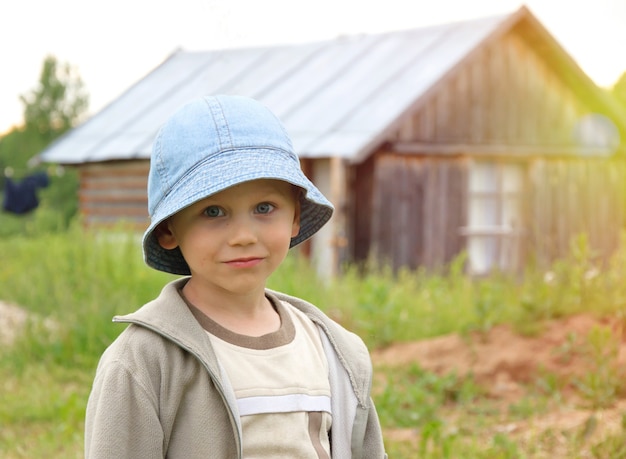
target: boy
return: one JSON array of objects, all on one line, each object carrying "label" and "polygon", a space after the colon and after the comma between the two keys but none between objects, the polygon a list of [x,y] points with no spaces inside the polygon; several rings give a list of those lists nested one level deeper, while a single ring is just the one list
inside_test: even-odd
[{"label": "boy", "polygon": [[310,303],[265,288],[266,280],[284,259],[289,248],[310,237],[331,218],[333,206],[303,174],[287,133],[274,115],[257,101],[237,96],[213,96],[197,100],[181,108],[161,127],[153,147],[148,187],[148,201],[151,224],[143,236],[144,261],[154,269],[186,276],[165,286],[159,297],[128,316],[115,317],[114,321],[131,324],[101,356],[87,408],[85,447],[87,458],[330,458],[386,458],[378,418],[370,397],[372,372],[368,352],[361,340],[336,324]]}]

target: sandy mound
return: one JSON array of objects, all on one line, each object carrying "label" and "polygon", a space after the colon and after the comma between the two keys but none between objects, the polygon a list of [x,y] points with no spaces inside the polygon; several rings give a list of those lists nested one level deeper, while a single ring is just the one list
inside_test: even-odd
[{"label": "sandy mound", "polygon": [[[472,333],[465,336],[454,334],[417,342],[399,343],[372,353],[374,364],[396,366],[406,365],[415,362],[425,369],[440,374],[455,372],[459,375],[473,374],[477,381],[487,384],[505,380],[522,383],[529,382],[541,371],[566,377],[577,376],[588,369],[589,362],[589,335],[594,327],[610,327],[611,333],[621,341],[622,335],[621,322],[605,320],[601,321],[585,315],[580,315],[560,320],[555,320],[546,324],[542,331],[535,336],[522,336],[507,325],[499,325],[483,333]],[[626,363],[626,344],[621,342],[618,360],[622,364]]]},{"label": "sandy mound", "polygon": [[[559,440],[585,430],[590,420],[597,420],[586,441],[598,441],[611,432],[621,432],[622,417],[626,411],[626,398],[613,399],[612,406],[593,411],[587,402],[583,403],[580,396],[574,388],[573,381],[582,379],[600,368],[598,352],[607,353],[599,357],[622,376],[626,374],[626,346],[622,329],[625,322],[618,320],[598,320],[586,314],[549,322],[534,336],[522,336],[509,326],[499,325],[483,333],[471,333],[465,336],[454,334],[416,342],[400,343],[372,352],[372,359],[376,367],[411,365],[416,362],[421,368],[439,374],[472,375],[504,415],[483,433],[488,438],[498,432],[513,436],[522,442],[533,443],[539,432],[558,432]],[[552,374],[569,383],[563,389],[561,402],[552,409],[525,419],[509,420],[506,415],[508,407],[528,394],[531,386],[543,374]],[[420,436],[418,429],[387,429],[385,435],[398,441],[408,442],[417,448]],[[608,346],[598,346],[597,330],[610,334]],[[551,452],[553,458],[569,457],[556,447]],[[441,416],[455,418],[454,408],[449,408]],[[591,349],[591,342],[596,344],[595,350]],[[593,457],[583,454],[579,457]],[[609,354],[611,348],[615,354]]]}]

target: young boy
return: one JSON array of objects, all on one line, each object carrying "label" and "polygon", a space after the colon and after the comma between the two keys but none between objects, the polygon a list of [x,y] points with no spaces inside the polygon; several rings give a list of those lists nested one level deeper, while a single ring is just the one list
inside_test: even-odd
[{"label": "young boy", "polygon": [[104,353],[99,364],[87,408],[85,446],[86,458],[228,458],[386,458],[378,417],[370,397],[372,371],[368,351],[360,339],[331,320],[316,307],[300,299],[265,289],[266,281],[287,255],[289,249],[310,237],[331,218],[333,206],[303,174],[283,126],[269,110],[254,100],[237,96],[217,96],[200,99],[181,108],[161,128],[154,143],[148,185],[148,201],[151,223],[143,238],[145,262],[154,269],[186,276],[165,286],[160,295],[134,313],[113,319],[129,325]]}]

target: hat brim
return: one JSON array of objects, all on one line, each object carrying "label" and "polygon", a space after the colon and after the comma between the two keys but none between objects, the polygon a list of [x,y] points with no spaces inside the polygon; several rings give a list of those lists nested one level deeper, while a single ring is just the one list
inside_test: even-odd
[{"label": "hat brim", "polygon": [[174,214],[200,200],[241,183],[259,179],[273,179],[288,182],[303,189],[300,200],[300,232],[291,240],[290,248],[308,239],[320,229],[332,216],[333,206],[302,172],[297,161],[293,159],[293,154],[275,149],[261,148],[251,148],[244,151],[237,149],[222,152],[218,155],[210,155],[192,168],[176,183],[172,187],[169,193],[157,204],[152,216],[150,225],[144,234],[143,240],[144,260],[150,266],[156,269],[174,274],[187,275],[191,274],[188,266],[179,249],[164,249],[159,243],[154,231],[159,224]]}]

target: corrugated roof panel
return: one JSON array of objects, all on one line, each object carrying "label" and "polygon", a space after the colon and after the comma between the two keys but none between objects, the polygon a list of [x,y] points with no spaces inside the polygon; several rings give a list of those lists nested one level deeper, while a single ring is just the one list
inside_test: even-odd
[{"label": "corrugated roof panel", "polygon": [[[319,88],[311,99],[306,105],[301,105],[286,118],[292,126],[315,126],[316,130],[323,132],[330,128],[359,102],[368,96],[378,85],[378,80],[384,73],[386,65],[384,56],[397,50],[394,41],[380,37],[378,40],[368,43],[361,43],[359,57],[332,74],[326,74],[325,84]],[[343,101],[339,105],[338,101]]]},{"label": "corrugated roof panel", "polygon": [[354,156],[354,152],[359,150],[371,137],[371,134],[367,132],[357,132],[338,131],[328,133],[321,137],[309,138],[308,147],[301,150],[296,150],[300,156],[314,158],[336,156],[348,160],[352,160]]},{"label": "corrugated roof panel", "polygon": [[[247,72],[253,68],[260,55],[256,50],[239,50],[235,52],[223,53],[219,52],[209,53],[197,53],[197,57],[201,57],[205,65],[192,74],[188,74],[187,79],[174,86],[168,86],[166,81],[151,81],[150,89],[158,103],[145,106],[143,112],[136,117],[132,125],[127,128],[139,133],[143,133],[149,138],[151,142],[140,142],[133,145],[150,145],[158,129],[172,113],[186,103],[200,96],[213,92],[222,92],[221,88],[227,86],[229,81],[237,80],[238,76]],[[123,145],[119,142],[115,141],[103,146],[99,157],[93,155],[91,160],[104,160],[108,154],[116,154]],[[185,61],[173,61],[169,69],[172,74],[186,74]],[[141,155],[149,156],[149,150]]]},{"label": "corrugated roof panel", "polygon": [[[51,162],[72,163],[79,163],[85,161],[93,161],[92,157],[101,158],[107,155],[101,151],[109,140],[128,130],[136,131],[135,124],[140,120],[147,107],[152,107],[158,105],[160,98],[160,92],[166,87],[175,86],[205,65],[205,61],[187,53],[179,52],[171,57],[86,122],[70,131],[47,149],[42,156],[44,160]],[[178,68],[177,63],[188,70],[184,72],[172,71]],[[122,151],[129,155],[135,153],[126,146]],[[153,134],[154,130],[144,133],[148,135]],[[159,91],[154,90],[161,87]]]},{"label": "corrugated roof panel", "polygon": [[[411,65],[419,54],[430,47],[444,36],[445,28],[438,28],[422,34],[408,33],[397,33],[380,36],[375,42],[367,44],[367,49],[363,51],[365,57],[356,62],[340,74],[335,75],[333,79],[320,89],[313,99],[295,113],[284,120],[291,132],[298,132],[302,129],[313,129],[321,135],[320,139],[336,129],[341,129],[341,123],[363,104],[369,100],[385,86],[396,84],[396,77],[406,70],[407,66]],[[305,150],[314,149],[315,145],[305,145]]]},{"label": "corrugated roof panel", "polygon": [[[206,94],[226,93],[237,94],[247,94],[253,97],[258,94],[262,94],[265,88],[275,84],[281,77],[276,75],[276,69],[282,68],[287,75],[292,67],[297,66],[300,61],[320,47],[320,43],[302,47],[300,52],[295,54],[293,48],[261,48],[227,51],[202,52],[190,53],[196,55],[196,59],[202,57],[205,63],[204,67],[195,73],[194,78],[187,79],[183,84],[170,89],[168,93],[161,94],[158,106],[146,111],[134,124],[140,131],[144,125],[146,131],[152,129],[147,139],[138,139],[136,157],[149,157],[153,139],[158,129],[175,110],[189,101]],[[186,62],[174,59],[169,66],[170,73],[179,74],[186,74]],[[107,145],[102,154],[117,156],[123,141],[118,144]],[[163,80],[154,84],[153,92],[157,93],[167,86]],[[268,70],[274,69],[274,74]]]},{"label": "corrugated roof panel", "polygon": [[[369,148],[382,130],[400,116],[409,105],[437,82],[452,66],[489,33],[497,22],[493,20],[479,28],[471,28],[471,33],[458,33],[458,25],[441,26],[415,31],[407,31],[381,36],[381,40],[366,60],[367,66],[354,68],[354,73],[342,76],[338,83],[321,91],[315,102],[307,105],[301,119],[287,118],[286,124],[290,132],[297,137],[302,129],[314,130],[320,134],[317,138],[311,134],[306,135],[308,142],[300,141],[301,147],[300,154],[309,157],[335,155],[356,159],[362,155],[362,151]],[[396,59],[379,60],[376,51],[380,51],[380,55],[396,56]],[[337,105],[336,100],[341,100],[343,104]]]},{"label": "corrugated roof panel", "polygon": [[[327,42],[315,53],[307,59],[286,78],[265,93],[260,100],[275,112],[279,118],[285,122],[296,112],[315,103],[320,91],[337,77],[346,71],[354,62],[364,58],[363,50],[376,41],[376,37],[363,37],[357,40],[353,39],[341,39],[331,42]],[[299,54],[298,50],[294,47],[294,53]]]},{"label": "corrugated roof panel", "polygon": [[220,93],[239,94],[255,97],[270,107],[286,125],[299,154],[310,157],[336,155],[357,160],[382,135],[383,131],[501,23],[504,17],[377,35],[368,35],[300,45],[199,52],[177,52],[86,123],[74,129],[42,153],[42,159],[49,162],[72,163],[129,158],[149,158],[153,138],[161,124],[180,106],[202,95]]},{"label": "corrugated roof panel", "polygon": [[[222,92],[228,94],[244,94],[257,99],[262,99],[266,93],[272,91],[276,86],[280,86],[284,81],[289,80],[303,63],[326,45],[318,42],[296,46],[282,46],[258,49],[260,57],[249,71],[242,74],[237,78],[229,81],[222,88]],[[211,87],[212,93],[215,93],[215,89]]]},{"label": "corrugated roof panel", "polygon": [[[135,158],[149,157],[151,144],[159,127],[176,109],[188,102],[203,95],[214,92],[252,67],[259,56],[257,50],[250,49],[227,52],[180,52],[174,55],[96,116],[82,126],[72,131],[74,138],[70,139],[82,153],[82,161],[103,161],[122,158],[126,155]],[[59,155],[54,148],[46,152],[46,161],[65,162],[72,162],[73,154],[68,158],[62,154],[69,152],[65,148]]]},{"label": "corrugated roof panel", "polygon": [[353,115],[346,119],[338,129],[343,132],[370,132],[370,138],[363,145],[363,150],[354,152],[354,159],[359,160],[363,155],[367,155],[372,142],[382,133],[381,127],[387,127],[402,115],[408,108],[431,88],[464,57],[492,32],[499,23],[493,19],[489,21],[482,21],[473,27],[460,25],[451,30],[444,40],[438,41],[426,50],[408,67],[395,78],[393,84],[384,85],[371,98],[356,106]]}]

